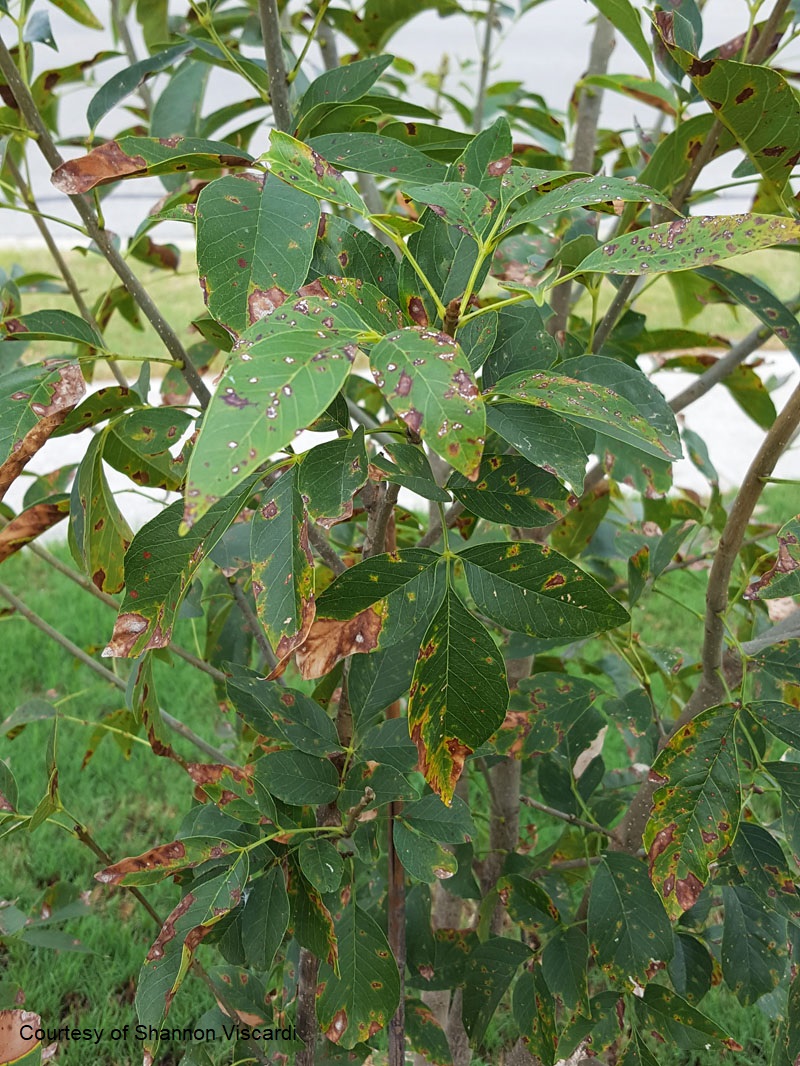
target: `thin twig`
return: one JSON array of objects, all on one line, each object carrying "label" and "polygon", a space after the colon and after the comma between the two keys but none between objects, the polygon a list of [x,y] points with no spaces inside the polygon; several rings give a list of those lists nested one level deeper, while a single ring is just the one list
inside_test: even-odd
[{"label": "thin twig", "polygon": [[474,111],[473,116],[473,131],[476,135],[482,131],[486,98],[486,94],[492,47],[492,35],[496,0],[489,0],[487,13],[485,17],[483,46],[481,52],[481,64]]},{"label": "thin twig", "polygon": [[[101,227],[93,207],[85,196],[72,194],[69,198],[82,220],[88,233],[155,330],[167,350],[180,367],[181,372],[200,403],[205,407],[210,401],[211,395],[180,340],[118,250],[114,246],[110,234]],[[0,37],[0,69],[26,124],[34,135],[39,148],[51,169],[56,169],[64,162],[50,134],[42,120],[30,91],[21,76],[6,45]]]},{"label": "thin twig", "polygon": [[[441,524],[431,525],[428,531],[420,540],[417,545],[418,548],[425,548],[430,547],[441,537]],[[462,513],[465,511],[465,507],[460,501],[456,501],[449,508],[446,514],[446,524],[448,529],[451,529],[457,522]]]},{"label": "thin twig", "polygon": [[284,58],[279,15],[276,0],[258,0],[258,8],[270,87],[270,99],[276,128],[283,132],[290,133],[292,129],[292,116],[290,103],[288,78]]},{"label": "thin twig", "polygon": [[[129,63],[132,66],[137,63],[138,59],[128,27],[126,17],[120,10],[119,0],[111,0],[111,13],[114,30],[122,44]],[[146,81],[142,81],[137,90],[148,116],[152,115],[154,103],[152,95]]]},{"label": "thin twig", "polygon": [[263,655],[266,664],[272,671],[277,664],[277,660],[255,612],[250,603],[249,599],[236,578],[230,578],[230,585],[235,599],[239,608],[244,616],[246,622]]},{"label": "thin twig", "polygon": [[319,530],[315,523],[309,521],[308,526],[308,536],[309,542],[322,560],[336,576],[344,573],[347,567]]},{"label": "thin twig", "polygon": [[[105,680],[124,692],[128,689],[125,681],[97,662],[86,652],[45,621],[4,585],[0,584],[0,595],[10,603],[21,616],[25,618],[38,629]],[[206,741],[178,719],[159,708],[161,716],[165,724],[215,761],[233,767],[237,767],[225,754]]]},{"label": "thin twig", "polygon": [[398,498],[400,485],[394,483],[387,483],[385,488],[376,487],[375,500],[373,506],[367,505],[367,529],[362,552],[362,559],[367,559],[376,554],[380,554],[385,550],[386,532]]},{"label": "thin twig", "polygon": [[600,825],[581,818],[571,813],[560,810],[541,803],[523,794],[520,799],[523,804],[540,812],[555,818],[605,836],[613,840],[617,839],[615,832]]}]

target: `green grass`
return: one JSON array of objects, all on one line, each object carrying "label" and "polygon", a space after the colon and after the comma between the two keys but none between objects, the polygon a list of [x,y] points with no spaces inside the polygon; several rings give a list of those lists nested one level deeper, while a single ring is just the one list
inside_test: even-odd
[{"label": "green grass", "polygon": [[[0,868],[0,899],[12,900],[27,913],[49,886],[60,880],[89,895],[89,915],[67,922],[62,928],[92,950],[92,954],[57,952],[8,940],[0,948],[0,1007],[11,1006],[23,994],[25,1007],[40,1014],[47,1025],[71,1024],[109,1029],[134,1020],[132,993],[135,978],[156,931],[154,923],[129,894],[100,885],[92,877],[103,865],[86,847],[64,831],[46,823],[30,835],[22,832],[5,840]],[[99,844],[117,859],[174,838],[181,818],[191,802],[192,783],[169,760],[155,758],[147,747],[135,744],[128,760],[111,737],[104,740],[84,770],[80,768],[92,728],[61,721],[58,734],[59,788],[65,807],[90,829]],[[93,721],[124,704],[123,693],[97,676],[20,617],[9,613],[0,619],[0,675],[4,678],[0,719],[31,697],[51,698],[65,714]],[[114,613],[27,552],[4,563],[2,578],[33,609],[90,652],[102,646],[110,634]],[[174,664],[156,663],[157,687],[161,705],[213,742],[218,710],[210,679],[177,659]],[[45,757],[51,722],[35,722],[13,741],[0,741],[0,753],[14,773],[20,787],[20,811],[32,811],[46,788]],[[213,1003],[202,985],[190,978],[184,994],[177,996],[170,1019],[175,1026],[187,1025]],[[179,888],[169,881],[146,892],[156,909],[165,916],[179,898]],[[71,1066],[85,1066],[87,1050],[79,1044],[62,1044],[58,1061]],[[124,1066],[119,1051],[104,1043],[93,1061],[111,1066]],[[198,758],[198,753],[180,740],[175,745],[187,758]],[[190,642],[189,623],[179,623],[179,640]]]}]

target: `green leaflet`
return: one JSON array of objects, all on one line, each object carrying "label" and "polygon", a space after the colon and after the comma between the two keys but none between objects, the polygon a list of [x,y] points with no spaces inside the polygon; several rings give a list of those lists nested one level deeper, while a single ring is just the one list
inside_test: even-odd
[{"label": "green leaflet", "polygon": [[668,973],[678,994],[690,1002],[699,1002],[712,986],[713,964],[707,947],[696,938],[686,933],[676,933],[674,940],[675,953],[668,967]]},{"label": "green leaflet", "polygon": [[[525,754],[541,754],[554,751],[569,738],[572,731],[590,741],[598,734],[605,721],[594,706],[600,692],[597,687],[586,679],[564,674],[546,671],[522,680],[512,696],[512,709],[525,716],[521,730]],[[575,746],[568,743],[568,748]]]},{"label": "green leaflet", "polygon": [[708,867],[733,840],[739,820],[741,797],[739,774],[734,739],[734,729],[739,713],[734,706],[721,706],[702,712],[676,734],[658,757],[651,772],[661,784],[654,797],[654,806],[644,834],[644,842],[648,855],[651,878],[671,918],[676,918],[695,904],[708,877]]},{"label": "green leaflet", "polygon": [[270,752],[256,762],[255,777],[276,798],[286,803],[296,805],[329,803],[336,799],[338,792],[338,774],[332,763],[326,758],[319,758],[297,750]]},{"label": "green leaflet", "polygon": [[188,53],[192,47],[191,42],[186,42],[161,51],[127,67],[112,76],[92,97],[87,110],[87,121],[93,130],[102,118],[127,96],[131,93],[150,75],[165,69],[172,65]]},{"label": "green leaflet", "polygon": [[[731,397],[750,418],[763,429],[769,429],[774,422],[776,415],[774,404],[766,386],[753,367],[740,364],[727,375],[721,383],[729,392]],[[668,359],[663,365],[664,370],[676,369],[698,374],[706,372],[716,361],[714,356],[685,354]]]},{"label": "green leaflet", "polygon": [[796,863],[800,855],[800,764],[780,761],[764,763],[764,768],[772,777],[781,789],[781,807],[782,823],[787,842]]},{"label": "green leaflet", "polygon": [[506,907],[510,918],[526,929],[538,934],[541,931],[550,932],[561,924],[561,919],[557,908],[548,894],[540,885],[520,875],[512,874],[501,878],[497,883],[497,891],[501,900]]},{"label": "green leaflet", "polygon": [[345,1048],[351,1048],[359,1041],[368,1039],[387,1024],[398,1004],[400,984],[397,966],[383,931],[371,915],[353,903],[346,907],[341,918],[336,924],[339,958],[339,975],[335,974],[327,963],[321,962],[317,998],[317,1014],[322,1032],[334,1042]]},{"label": "green leaflet", "polygon": [[[530,299],[521,305],[506,307],[495,314],[497,325],[495,342],[484,364],[482,379],[484,388],[495,385],[498,381],[520,371],[547,370],[558,358],[558,346],[546,328],[542,310]],[[480,325],[487,315],[467,324]],[[462,343],[462,333],[459,331],[459,342]]]},{"label": "green leaflet", "polygon": [[[240,903],[247,878],[249,866],[247,853],[240,853],[226,869],[214,869],[211,874],[192,881],[190,889],[171,913],[149,951],[145,962],[140,972],[135,1001],[137,1016],[142,1023],[158,1028],[168,1013],[174,994],[180,986],[191,964],[197,945],[228,912]],[[146,1040],[144,1046],[153,1053],[157,1047],[158,1041]]]},{"label": "green leaflet", "polygon": [[591,951],[607,974],[617,980],[646,982],[652,961],[668,962],[674,952],[672,926],[640,860],[621,853],[607,852],[593,880],[588,912],[588,931]]},{"label": "green leaflet", "polygon": [[528,204],[520,208],[505,221],[503,228],[503,235],[519,226],[538,221],[551,215],[591,205],[598,205],[615,200],[626,202],[653,202],[673,212],[674,208],[666,195],[647,186],[626,181],[622,178],[599,176],[577,179],[536,197]]},{"label": "green leaflet", "polygon": [[452,1059],[446,1035],[432,1011],[419,999],[406,997],[405,1006],[406,1033],[411,1048],[433,1066],[452,1066]]},{"label": "green leaflet", "polygon": [[321,960],[326,960],[329,965],[338,971],[337,940],[332,918],[319,893],[305,880],[295,862],[290,861],[288,891],[291,913],[289,929],[290,934],[295,937],[299,944],[311,951]]},{"label": "green leaflet", "polygon": [[7,339],[61,341],[78,343],[105,350],[105,343],[101,335],[77,315],[69,311],[55,310],[42,310],[12,318],[6,318],[0,321],[0,336]]},{"label": "green leaflet", "polygon": [[800,749],[800,716],[797,711],[792,705],[775,701],[766,700],[750,703],[747,708],[751,717],[772,734],[791,747]]},{"label": "green leaflet", "polygon": [[86,155],[64,162],[52,173],[51,182],[60,191],[68,195],[75,195],[87,192],[99,186],[129,178],[148,177],[197,170],[219,170],[226,167],[249,167],[253,161],[251,156],[234,146],[223,142],[178,136],[163,139],[134,136],[122,136],[117,139],[100,145]]},{"label": "green leaflet", "polygon": [[406,822],[420,832],[431,838],[441,842],[456,844],[463,843],[477,837],[477,832],[467,805],[460,797],[454,797],[450,806],[446,806],[437,795],[428,794],[417,802],[404,808],[403,817]]},{"label": "green leaflet", "polygon": [[514,987],[512,1005],[514,1019],[519,1027],[521,1035],[531,1053],[537,1056],[545,1066],[552,1066],[554,1059],[554,1050],[557,1044],[556,1015],[556,1004],[545,980],[540,965],[536,965],[531,973],[527,968],[519,976]]},{"label": "green leaflet", "polygon": [[470,480],[477,478],[485,431],[485,413],[482,399],[465,355],[458,344],[445,334],[418,328],[407,328],[387,335],[372,349],[370,360],[376,382],[397,414],[443,458]]},{"label": "green leaflet", "polygon": [[796,131],[800,125],[800,106],[790,85],[780,73],[767,67],[721,59],[701,60],[676,45],[670,16],[660,12],[655,18],[657,28],[671,56],[688,76],[717,117],[736,139],[756,168],[779,190],[783,189],[798,159]]},{"label": "green leaflet", "polygon": [[275,955],[281,944],[289,922],[289,905],[283,871],[280,866],[274,866],[252,883],[242,914],[242,940],[247,962],[258,972],[269,972]]},{"label": "green leaflet", "polygon": [[279,305],[305,283],[313,253],[320,216],[319,205],[311,197],[269,175],[262,178],[228,176],[217,179],[201,191],[196,207],[198,272],[208,308],[214,318],[235,333],[239,333]]},{"label": "green leaflet", "polygon": [[103,28],[102,25],[93,13],[85,0],[50,0],[51,3],[58,8],[75,21],[92,29],[99,30]]},{"label": "green leaflet", "polygon": [[401,551],[379,555],[348,569],[336,579],[320,597],[317,604],[317,618],[346,621],[373,607],[376,618],[375,648],[388,647],[400,640],[424,619],[429,618],[440,602],[444,591],[439,555],[427,549],[407,549]]},{"label": "green leaflet", "polygon": [[418,446],[399,441],[385,446],[394,462],[390,462],[380,454],[372,457],[372,464],[385,474],[386,479],[405,487],[426,499],[441,502],[449,503],[451,499],[449,492],[438,485],[424,450]]},{"label": "green leaflet", "polygon": [[643,1031],[658,1034],[664,1042],[669,1042],[681,1049],[707,1050],[710,1040],[720,1042],[733,1050],[741,1049],[733,1040],[710,1019],[694,1008],[666,986],[652,982],[647,985],[641,998],[637,996],[633,1000],[637,1022]]},{"label": "green leaflet", "polygon": [[597,249],[584,259],[575,274],[591,272],[636,275],[704,267],[743,253],[784,243],[800,237],[800,221],[773,215],[742,214],[730,216],[697,216],[655,226],[618,237]]},{"label": "green leaflet", "polygon": [[252,584],[258,616],[279,663],[283,663],[304,640],[313,621],[315,608],[313,585],[313,557],[308,544],[308,520],[298,486],[298,468],[293,464],[262,492],[260,505],[254,514],[251,525],[250,552],[253,568]]},{"label": "green leaflet", "polygon": [[325,410],[338,392],[350,371],[358,349],[352,339],[340,338],[335,330],[286,332],[279,337],[259,333],[257,324],[249,341],[236,350],[205,415],[203,425],[189,464],[184,517],[185,528],[200,520],[214,502],[239,484],[274,453],[293,441],[296,434],[311,423]]},{"label": "green leaflet", "polygon": [[133,539],[133,533],[119,509],[107,482],[101,461],[103,452],[104,434],[92,438],[73,484],[70,507],[70,543],[75,559],[101,591],[115,593],[121,590],[125,582],[123,566],[127,550]]},{"label": "green leaflet", "polygon": [[541,408],[535,408],[528,403],[504,403],[486,405],[486,415],[488,427],[513,446],[527,461],[552,473],[571,484],[577,493],[582,490],[587,462],[587,451],[574,427],[566,419]]},{"label": "green leaflet", "polygon": [[321,893],[331,893],[339,887],[344,869],[344,860],[334,845],[329,841],[321,837],[303,840],[298,850],[298,863],[303,874],[312,886]]},{"label": "green leaflet", "polygon": [[552,474],[538,468],[520,456],[484,454],[475,484],[456,472],[449,478],[448,487],[470,512],[497,524],[511,524],[527,528],[549,525],[564,516],[576,501]]},{"label": "green leaflet", "polygon": [[328,275],[338,275],[374,285],[391,299],[397,301],[397,263],[391,252],[378,242],[370,232],[359,229],[341,217],[322,212],[310,273],[310,278]]},{"label": "green leaflet", "polygon": [[325,200],[351,208],[363,217],[369,214],[368,210],[361,196],[340,172],[309,146],[285,133],[273,129],[270,137],[270,149],[261,159],[269,163],[271,173],[285,182],[319,200]]},{"label": "green leaflet", "polygon": [[293,116],[293,122],[298,139],[304,140],[325,112],[342,103],[351,103],[365,96],[394,59],[388,54],[354,62],[327,70],[313,81],[303,95]]},{"label": "green leaflet", "polygon": [[364,427],[358,427],[352,436],[326,442],[305,452],[299,474],[299,490],[309,514],[324,528],[328,529],[338,522],[344,521],[353,515],[353,496],[366,483],[368,472],[368,461],[364,441]]},{"label": "green leaflet", "polygon": [[492,387],[493,391],[514,400],[520,400],[559,415],[573,422],[661,459],[678,459],[681,455],[679,440],[664,438],[637,409],[634,405],[604,385],[580,382],[573,378],[541,372],[522,372],[506,377]]},{"label": "green leaflet", "polygon": [[218,501],[192,529],[186,537],[180,538],[178,534],[183,505],[178,501],[159,513],[136,534],[125,556],[125,595],[109,642],[103,652],[104,657],[136,657],[147,649],[164,647],[170,642],[173,624],[181,602],[200,563],[240,512],[252,490],[252,481],[238,493]]},{"label": "green leaflet", "polygon": [[449,806],[466,758],[496,730],[503,720],[508,703],[508,692],[503,661],[489,632],[466,608],[452,588],[448,588],[443,601],[424,637],[412,683],[408,711],[409,730],[419,752],[419,765],[432,788]]},{"label": "green leaflet", "polygon": [[480,610],[499,624],[514,631],[541,637],[556,637],[571,640],[612,629],[628,620],[628,613],[595,580],[568,560],[551,549],[527,542],[485,544],[466,549],[458,556],[463,562],[470,592]]},{"label": "green leaflet", "polygon": [[344,132],[312,137],[308,144],[324,157],[343,169],[387,176],[399,182],[417,182],[424,184],[445,179],[448,167],[409,145],[404,145],[391,138],[366,133]]}]

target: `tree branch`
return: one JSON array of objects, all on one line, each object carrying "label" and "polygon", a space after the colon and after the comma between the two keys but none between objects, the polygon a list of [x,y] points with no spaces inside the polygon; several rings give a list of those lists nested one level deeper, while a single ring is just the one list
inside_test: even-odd
[{"label": "tree branch", "polygon": [[[125,681],[97,662],[86,652],[54,628],[31,609],[9,589],[0,583],[0,595],[10,603],[18,613],[51,639],[105,680],[124,692],[128,689]],[[231,767],[239,768],[226,755],[198,735],[181,721],[159,708],[162,719],[166,725],[215,761]]]},{"label": "tree branch", "polygon": [[617,839],[616,833],[600,825],[581,818],[573,814],[548,806],[537,801],[528,796],[522,795],[520,803],[549,816],[603,835],[613,840]]},{"label": "tree branch", "polygon": [[314,521],[308,521],[308,540],[321,559],[336,576],[344,573],[347,567],[319,530]]},{"label": "tree branch", "polygon": [[[206,407],[212,396],[176,334],[127,263],[114,246],[109,233],[100,226],[95,211],[85,196],[72,194],[69,198],[82,220],[88,233],[153,327],[167,350],[179,366],[182,374],[202,406]],[[35,136],[39,149],[53,171],[64,162],[42,120],[29,90],[22,79],[10,53],[0,37],[0,69],[27,126]]]},{"label": "tree branch", "polygon": [[271,672],[277,664],[277,660],[255,612],[250,603],[249,599],[236,578],[230,578],[230,584],[233,594],[238,606],[245,618],[247,624],[262,653],[266,664]]},{"label": "tree branch", "polygon": [[270,87],[270,99],[276,129],[290,134],[292,130],[292,116],[289,93],[289,86],[284,58],[278,9],[276,0],[258,0],[258,8]]}]

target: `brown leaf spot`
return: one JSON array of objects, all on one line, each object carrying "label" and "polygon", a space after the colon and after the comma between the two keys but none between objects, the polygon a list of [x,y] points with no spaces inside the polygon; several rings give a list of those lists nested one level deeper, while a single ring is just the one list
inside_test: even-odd
[{"label": "brown leaf spot", "polygon": [[395,395],[405,397],[410,393],[413,383],[413,378],[403,369],[394,391]]},{"label": "brown leaf spot", "polygon": [[251,325],[260,319],[269,315],[286,301],[289,295],[276,285],[266,290],[255,289],[248,297],[248,320]]},{"label": "brown leaf spot", "polygon": [[32,506],[11,520],[0,532],[0,563],[15,552],[66,517],[69,508],[59,504],[41,503]]},{"label": "brown leaf spot", "polygon": [[566,579],[564,575],[560,573],[553,573],[543,585],[543,590],[549,590],[566,585]]},{"label": "brown leaf spot", "polygon": [[703,884],[694,874],[690,872],[685,879],[678,879],[676,883],[676,899],[684,911],[689,909],[696,903],[703,888]]},{"label": "brown leaf spot", "polygon": [[666,851],[674,839],[676,827],[674,822],[658,831],[652,843],[648,853],[648,857],[651,874],[656,860],[662,853]]},{"label": "brown leaf spot", "polygon": [[749,86],[744,89],[737,95],[735,99],[737,104],[741,104],[754,95],[755,89]]},{"label": "brown leaf spot", "polygon": [[163,867],[172,868],[177,868],[177,864],[185,857],[186,851],[185,846],[181,841],[177,840],[152,849],[140,855],[123,859],[99,872],[94,875],[95,879],[105,884],[118,884],[127,874],[143,871],[156,870]]},{"label": "brown leaf spot", "polygon": [[[147,618],[136,612],[126,612],[119,615],[115,623],[111,639],[103,652],[103,657],[128,657],[131,653],[132,649],[140,637],[147,629],[149,624]],[[163,644],[150,644],[150,647],[163,646]]]},{"label": "brown leaf spot", "polygon": [[420,326],[424,327],[429,325],[428,315],[422,300],[418,297],[411,297],[408,302],[408,313],[413,322]]},{"label": "brown leaf spot", "polygon": [[331,1042],[336,1043],[339,1041],[346,1030],[348,1025],[348,1017],[346,1011],[342,1008],[335,1014],[329,1027],[324,1031],[326,1036]]},{"label": "brown leaf spot", "polygon": [[0,1057],[3,1063],[13,1063],[20,1059],[28,1052],[33,1052],[36,1048],[41,1046],[41,1042],[22,1038],[21,1033],[23,1026],[30,1026],[33,1031],[42,1026],[42,1018],[37,1014],[29,1011],[8,1009],[0,1011]]},{"label": "brown leaf spot", "polygon": [[194,895],[190,891],[178,904],[169,915],[146,957],[147,962],[163,957],[165,947],[176,935],[175,925],[179,918],[188,911],[195,899]]},{"label": "brown leaf spot", "polygon": [[321,677],[328,673],[338,661],[352,654],[370,652],[376,648],[383,623],[383,617],[371,606],[350,620],[342,621],[326,618],[316,618],[313,623],[303,644],[296,651],[296,661],[302,677],[307,680]]},{"label": "brown leaf spot", "polygon": [[506,173],[511,166],[513,157],[510,154],[497,160],[490,162],[487,167],[487,175],[491,177],[499,177]]},{"label": "brown leaf spot", "polygon": [[117,141],[110,141],[94,149],[85,156],[66,161],[53,171],[51,182],[58,190],[70,196],[82,194],[100,185],[114,182],[122,178],[147,171],[147,163],[143,156],[129,156],[122,151]]}]

